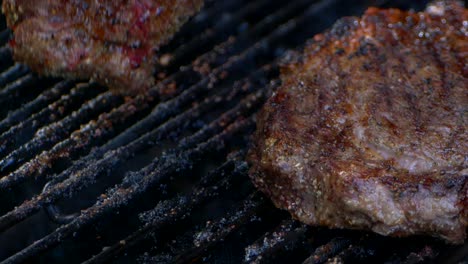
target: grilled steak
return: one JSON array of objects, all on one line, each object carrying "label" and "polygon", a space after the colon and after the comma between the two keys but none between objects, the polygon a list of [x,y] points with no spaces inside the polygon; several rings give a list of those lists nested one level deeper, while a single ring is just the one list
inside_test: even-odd
[{"label": "grilled steak", "polygon": [[117,91],[125,93],[133,93],[146,90],[153,84],[153,69],[152,54],[155,49],[168,41],[187,19],[201,8],[204,0],[121,0],[117,1],[105,0],[92,1],[88,0],[3,0],[3,11],[7,18],[7,25],[14,30],[14,37],[10,44],[13,49],[14,57],[17,61],[25,63],[33,70],[41,74],[53,76],[63,76],[73,78],[91,78]]},{"label": "grilled steak", "polygon": [[461,243],[465,240],[467,224],[468,135],[466,131],[468,116],[468,11],[459,3],[453,2],[436,2],[420,13],[371,8],[360,18],[351,17],[340,20],[331,30],[314,38],[301,55],[284,69],[282,75],[283,84],[268,101],[258,116],[254,145],[248,155],[252,166],[250,173],[254,184],[271,198],[277,207],[286,209],[296,218],[308,224],[340,228],[369,229],[383,235],[401,236],[424,234],[442,238],[452,243]]}]

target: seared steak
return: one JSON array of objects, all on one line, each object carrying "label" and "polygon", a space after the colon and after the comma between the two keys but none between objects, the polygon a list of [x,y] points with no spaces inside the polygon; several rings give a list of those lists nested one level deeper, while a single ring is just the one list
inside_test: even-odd
[{"label": "seared steak", "polygon": [[249,154],[251,165],[251,177],[255,185],[272,199],[276,206],[287,210],[296,218],[308,224],[340,228],[369,229],[383,235],[402,236],[421,234],[436,236],[453,243],[461,243],[465,240],[468,218],[467,187],[468,171],[468,135],[466,130],[468,121],[468,12],[460,3],[452,2],[436,2],[421,13],[371,8],[360,18],[352,17],[339,20],[330,31],[315,37],[298,58],[285,68],[282,74],[283,84],[268,101],[258,116],[254,145]]},{"label": "seared steak", "polygon": [[127,93],[133,93],[145,90],[153,84],[153,70],[152,53],[161,45],[167,42],[171,37],[191,15],[195,14],[202,6],[204,0],[100,0],[96,1],[86,0],[3,0],[3,11],[7,18],[7,25],[14,30],[14,37],[11,43],[15,60],[25,63],[33,70],[41,74],[53,76],[62,76],[74,78],[91,78],[120,92]]}]

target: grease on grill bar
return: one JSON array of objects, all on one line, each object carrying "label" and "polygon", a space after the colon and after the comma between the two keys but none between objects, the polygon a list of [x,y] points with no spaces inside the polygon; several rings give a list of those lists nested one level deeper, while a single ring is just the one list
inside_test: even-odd
[{"label": "grease on grill bar", "polygon": [[[266,1],[231,0],[227,1],[208,1],[205,9],[180,31],[169,45],[161,48],[156,85],[145,95],[129,98],[115,96],[91,83],[39,78],[23,66],[13,62],[7,45],[9,30],[0,29],[0,198],[0,259],[5,263],[35,262],[44,263],[80,262],[91,263],[164,262],[270,263],[285,260],[294,263],[324,263],[328,261],[411,263],[445,260],[456,262],[467,259],[467,247],[447,246],[428,238],[391,239],[360,232],[333,230],[309,227],[290,219],[288,214],[276,209],[255,190],[248,179],[244,157],[255,122],[254,114],[278,84],[278,60],[287,49],[297,48],[314,34],[323,31],[340,16],[361,14],[369,4],[383,4],[387,1],[316,1],[312,0]],[[391,5],[397,5],[405,1],[392,1]]]},{"label": "grease on grill bar", "polygon": [[305,225],[289,218],[282,221],[280,224],[270,231],[266,233],[246,247],[245,250],[244,262],[253,263],[260,263],[281,262],[286,260],[278,259],[284,251],[288,251],[297,250],[300,246],[305,245],[304,241],[309,230],[312,230]]}]

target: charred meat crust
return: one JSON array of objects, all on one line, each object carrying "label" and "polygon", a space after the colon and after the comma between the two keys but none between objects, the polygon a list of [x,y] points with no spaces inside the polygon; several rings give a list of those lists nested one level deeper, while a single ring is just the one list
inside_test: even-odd
[{"label": "charred meat crust", "polygon": [[10,43],[13,50],[15,60],[27,64],[34,71],[44,75],[84,79],[91,78],[100,83],[108,86],[115,91],[127,94],[132,94],[147,90],[153,83],[153,53],[160,46],[166,43],[172,36],[188,19],[200,9],[203,4],[203,0],[124,0],[117,1],[103,0],[98,1],[82,0],[67,1],[63,0],[3,0],[3,11],[6,16],[8,26],[14,30],[14,37]]},{"label": "charred meat crust", "polygon": [[468,119],[468,12],[460,3],[453,1],[434,2],[425,12],[414,13],[393,9],[384,10],[370,7],[361,18],[351,17],[340,20],[330,31],[316,36],[303,52],[302,59],[285,67],[282,73],[283,84],[269,100],[257,117],[257,130],[254,136],[254,144],[248,155],[251,166],[250,175],[255,185],[274,201],[277,207],[288,210],[295,218],[308,224],[340,228],[369,229],[384,235],[401,236],[424,234],[442,238],[451,243],[463,243],[467,227],[468,135],[465,130]]}]

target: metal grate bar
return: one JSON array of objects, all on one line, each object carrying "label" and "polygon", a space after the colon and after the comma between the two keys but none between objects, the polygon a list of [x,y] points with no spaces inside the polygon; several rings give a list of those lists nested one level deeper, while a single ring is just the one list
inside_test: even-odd
[{"label": "metal grate bar", "polygon": [[65,80],[59,83],[50,89],[41,94],[34,100],[28,103],[17,110],[9,113],[7,117],[4,120],[0,121],[0,133],[3,133],[13,126],[23,121],[28,118],[41,109],[52,103],[61,97],[62,94],[67,94],[73,86],[74,82]]},{"label": "metal grate bar", "polygon": [[[82,210],[80,216],[70,223],[62,226],[57,229],[52,233],[37,241],[33,244],[5,260],[4,264],[22,262],[55,245],[64,239],[70,236],[84,226],[92,222],[106,214],[126,204],[137,196],[145,191],[163,178],[184,167],[192,165],[194,160],[199,159],[204,153],[218,149],[225,144],[222,143],[233,135],[253,126],[253,120],[239,120],[220,133],[213,137],[208,141],[197,146],[197,148],[187,151],[180,155],[168,154],[162,157],[163,161],[157,170],[150,174],[145,176],[141,181],[126,188],[118,186],[109,191],[104,200],[100,200],[93,206],[85,210]],[[210,126],[205,129],[209,130]],[[212,124],[216,126],[216,122]]]},{"label": "metal grate bar", "polygon": [[254,55],[256,50],[248,52],[250,53],[246,53],[234,58],[230,61],[220,67],[215,69],[210,77],[206,77],[194,85],[184,91],[177,97],[171,100],[158,104],[147,117],[141,120],[111,141],[104,146],[107,150],[114,149],[122,145],[122,142],[128,142],[132,140],[137,136],[145,132],[150,125],[160,124],[161,123],[180,112],[183,107],[199,97],[205,92],[213,89],[214,85],[222,82],[226,73],[236,71],[240,65],[248,59],[249,55]]},{"label": "metal grate bar", "polygon": [[329,259],[326,263],[347,263],[352,261],[355,262],[362,262],[366,260],[369,261],[376,255],[376,251],[373,246],[362,242],[359,242],[354,244],[349,245],[347,248],[340,252],[335,256]]},{"label": "metal grate bar", "polygon": [[244,200],[240,206],[222,218],[210,223],[207,227],[198,233],[195,243],[195,247],[179,255],[174,259],[174,263],[186,263],[191,262],[195,259],[204,254],[211,248],[220,242],[230,234],[236,230],[241,226],[245,225],[253,215],[254,216],[266,203],[261,195],[254,193]]},{"label": "metal grate bar", "polygon": [[120,98],[114,95],[110,92],[102,94],[85,104],[78,110],[58,122],[49,125],[40,129],[32,140],[11,153],[0,161],[0,173],[10,172],[24,162],[33,157],[41,150],[52,146],[58,142],[86,121],[90,119],[97,113],[103,112],[116,106]]},{"label": "metal grate bar", "polygon": [[259,12],[263,12],[264,8],[271,9],[278,7],[279,2],[274,2],[267,0],[260,1],[255,1],[247,4],[236,13],[225,18],[224,18],[212,28],[206,30],[187,43],[184,43],[178,47],[175,51],[170,54],[170,60],[165,68],[175,69],[179,65],[189,62],[192,58],[190,54],[196,54],[211,49],[216,40],[224,40],[229,37],[229,33],[238,28],[240,24],[244,22],[246,17],[251,16],[256,16]]},{"label": "metal grate bar", "polygon": [[[267,52],[272,50],[266,48],[276,43],[280,40],[288,40],[284,37],[295,29],[297,25],[290,25],[295,19],[297,14],[293,12],[304,8],[303,0],[297,0],[294,2],[289,2],[288,6],[273,13],[264,18],[251,29],[241,34],[235,38],[231,38],[227,41],[213,50],[220,55],[224,55],[225,58],[229,58],[244,50],[251,49],[258,49],[257,45],[262,47]],[[212,68],[210,64],[206,60],[211,58],[212,54],[207,54],[208,56],[201,57],[195,60],[194,64],[198,65],[201,71],[201,75],[203,76],[207,74],[206,69]],[[210,67],[206,67],[207,64]]]},{"label": "metal grate bar", "polygon": [[25,66],[21,64],[17,63],[16,63],[8,69],[0,74],[0,87],[3,87],[9,83],[25,75],[29,72],[29,69]]},{"label": "metal grate bar", "polygon": [[[69,194],[76,189],[83,188],[83,185],[95,180],[99,173],[105,171],[113,166],[120,161],[127,159],[132,153],[136,153],[140,150],[147,146],[160,135],[161,130],[155,130],[129,145],[108,153],[103,160],[96,163],[92,163],[85,161],[77,165],[82,168],[86,167],[86,170],[76,172],[71,176],[65,171],[63,175],[68,178],[65,182],[52,186],[45,192],[29,201],[25,202],[10,212],[0,217],[0,230],[3,230],[24,219],[40,209],[43,205],[50,204],[65,193]],[[183,141],[182,146],[187,147],[192,146],[197,143],[200,138],[205,138],[210,135],[213,131],[218,131],[226,126],[244,112],[250,110],[257,105],[260,101],[266,99],[265,91],[259,91],[258,93],[250,96],[230,111],[226,112],[218,119],[208,126],[192,136],[190,140]],[[166,125],[159,129],[166,129]],[[94,151],[91,156],[97,155]]]},{"label": "metal grate bar", "polygon": [[[81,151],[86,147],[94,146],[94,143],[106,135],[115,133],[114,129],[116,125],[123,122],[127,116],[131,116],[137,107],[130,107],[127,106],[114,109],[111,113],[100,116],[96,122],[92,122],[80,130],[75,132],[65,141],[55,146],[51,150],[42,153],[34,159],[24,165],[4,179],[0,181],[0,188],[6,188],[18,183],[29,177],[33,177],[38,178],[46,175],[47,170],[52,163],[60,159],[63,161],[75,152]],[[236,82],[231,89],[224,89],[220,94],[216,94],[206,99],[194,108],[186,111],[175,119],[166,127],[171,127],[159,131],[158,139],[164,133],[182,128],[184,123],[195,119],[202,113],[231,100],[238,95],[258,89],[260,85],[255,83],[260,79],[268,79],[269,75],[275,75],[278,69],[275,65],[271,66],[267,65],[254,73],[246,79]],[[150,122],[140,122],[140,130],[148,130],[156,124],[161,123],[163,119],[155,119],[160,114],[164,112],[160,111],[155,111],[148,117],[143,120],[151,118]],[[109,145],[100,148],[100,153],[104,153],[111,150]],[[71,173],[78,170],[76,167],[61,174],[67,177]],[[130,140],[122,141],[118,141],[120,146],[130,143]],[[65,178],[57,176],[54,181]],[[88,159],[85,163],[89,165],[92,161]],[[138,103],[138,99],[135,103],[141,105],[143,102]],[[132,131],[132,135],[137,134]],[[93,132],[98,130],[99,133]]]},{"label": "metal grate bar", "polygon": [[[231,38],[214,49],[210,52],[196,59],[192,67],[187,68],[187,67],[182,68],[177,74],[185,74],[188,72],[196,73],[201,78],[201,82],[205,82],[207,80],[214,79],[221,73],[220,77],[226,75],[225,69],[220,65],[224,64],[225,66],[232,65],[232,61],[238,59],[231,57],[240,52],[247,50],[247,47],[251,49],[255,46],[265,45],[269,45],[272,40],[274,40],[271,35],[267,36],[264,36],[271,27],[265,27],[270,23],[276,22],[278,25],[285,18],[279,15],[285,12],[280,11],[265,18],[250,30],[240,35],[240,36]],[[207,69],[211,69],[218,66],[217,70],[222,72],[213,73],[207,71]],[[164,87],[162,87],[156,92],[164,94]],[[252,40],[258,40],[263,37],[262,41],[256,43]],[[208,78],[205,77],[209,74],[213,75]],[[242,72],[239,68],[236,72]],[[269,23],[265,23],[264,21],[270,21]],[[256,48],[258,53],[258,47]]]},{"label": "metal grate bar", "polygon": [[[0,90],[0,103],[3,107],[0,110],[0,118],[3,118],[7,114],[9,109],[13,109],[16,107],[20,106],[22,101],[23,101],[22,96],[26,91],[28,89],[37,82],[37,78],[36,78],[31,74],[22,77],[13,82],[8,84],[4,89]],[[36,89],[37,90],[40,88]]]},{"label": "metal grate bar", "polygon": [[336,237],[331,240],[331,241],[324,245],[316,249],[313,255],[312,255],[303,262],[303,264],[316,264],[325,263],[329,258],[334,256],[343,250],[347,247],[351,245],[353,241],[349,238],[345,237]]},{"label": "metal grate bar", "polygon": [[294,250],[295,246],[304,240],[310,228],[303,224],[291,219],[286,219],[276,229],[271,232],[268,232],[252,244],[246,247],[245,252],[244,263],[268,263],[274,260],[277,255],[282,251],[286,250],[290,251]]},{"label": "metal grate bar", "polygon": [[72,89],[70,94],[62,96],[61,99],[55,102],[42,110],[38,113],[33,115],[24,121],[12,127],[7,131],[0,135],[1,148],[0,149],[0,157],[4,157],[16,147],[18,147],[22,144],[26,143],[25,140],[31,139],[34,135],[35,131],[44,125],[54,122],[67,115],[76,107],[80,106],[83,101],[84,100],[88,99],[87,93],[96,94],[93,85],[78,85],[77,87]]},{"label": "metal grate bar", "polygon": [[[159,94],[162,98],[167,97],[167,93],[170,97],[179,94],[180,90],[170,91],[168,93],[166,86],[172,82],[177,78],[181,79],[184,75],[189,74],[191,78],[197,78],[201,81],[205,80],[209,74],[213,75],[211,69],[219,67],[224,64],[229,64],[229,60],[233,56],[244,51],[253,45],[253,41],[263,38],[267,38],[264,36],[268,29],[260,22],[247,32],[243,32],[237,37],[232,36],[226,41],[222,43],[207,53],[195,59],[191,66],[185,67],[181,67],[177,64],[182,62],[171,60],[170,65],[166,65],[162,70],[178,70],[175,74],[167,78],[157,87],[151,91],[151,95],[157,97]],[[193,49],[197,46],[204,47],[203,43],[199,43],[196,39],[190,45],[194,47],[184,51],[174,51],[180,56],[191,57],[194,52]],[[268,20],[277,21],[278,24],[282,22],[275,18],[275,13],[261,20]],[[216,30],[215,28],[211,28],[205,31],[220,34],[226,34],[221,30]],[[245,6],[242,10],[238,11],[241,13],[250,6]],[[225,39],[216,35],[216,38]],[[175,54],[169,55],[174,58]],[[213,80],[215,76],[209,77]],[[223,72],[223,76],[227,75]]]},{"label": "metal grate bar", "polygon": [[[221,192],[229,190],[234,177],[238,177],[240,172],[246,168],[246,164],[238,161],[244,154],[243,152],[238,152],[228,161],[201,179],[198,187],[194,188],[194,191],[187,195],[160,202],[155,209],[143,213],[139,216],[146,224],[131,235],[108,248],[84,263],[88,264],[95,263],[102,263],[107,261],[121,252],[137,244],[151,233],[155,232],[175,223],[183,218],[189,217],[193,210],[208,200],[213,199],[221,195]],[[214,181],[220,181],[213,185],[212,184]]]},{"label": "metal grate bar", "polygon": [[173,38],[171,41],[172,42],[169,46],[165,46],[161,47],[162,53],[166,52],[166,48],[171,49],[173,45],[170,45],[173,43],[175,43],[177,47],[188,40],[189,40],[196,36],[205,29],[211,26],[213,21],[218,21],[220,18],[220,16],[231,10],[237,10],[243,8],[244,0],[236,1],[222,1],[211,0],[205,1],[204,8],[196,15],[190,21],[190,23],[185,24]]}]

